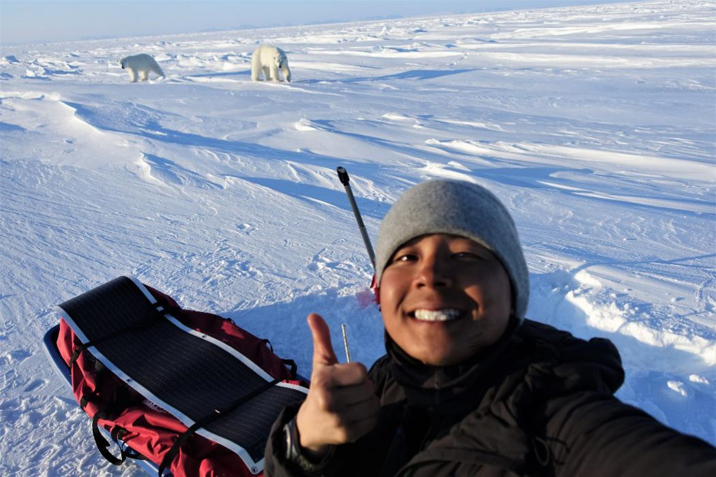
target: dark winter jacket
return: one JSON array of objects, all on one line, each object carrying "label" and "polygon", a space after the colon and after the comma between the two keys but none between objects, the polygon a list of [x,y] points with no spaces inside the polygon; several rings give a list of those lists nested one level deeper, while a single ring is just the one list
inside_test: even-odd
[{"label": "dark winter jacket", "polygon": [[[716,448],[697,438],[681,434],[663,425],[642,411],[618,401],[613,395],[622,383],[624,375],[618,352],[608,340],[594,339],[587,342],[549,326],[527,320],[515,331],[508,332],[500,342],[469,361],[453,367],[439,368],[422,365],[408,356],[387,337],[388,354],[375,363],[369,373],[381,402],[378,426],[354,443],[338,446],[334,455],[318,475],[337,476],[386,477],[396,475],[408,477],[473,476],[637,476],[716,476]],[[265,466],[267,476],[276,477],[306,475],[286,459],[282,426],[296,415],[297,409],[288,408],[275,423],[267,446]]]}]

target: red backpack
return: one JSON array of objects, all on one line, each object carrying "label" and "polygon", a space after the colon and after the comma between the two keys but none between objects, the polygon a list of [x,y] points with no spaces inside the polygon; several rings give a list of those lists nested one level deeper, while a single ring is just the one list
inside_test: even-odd
[{"label": "red backpack", "polygon": [[[92,419],[94,437],[101,454],[114,465],[121,465],[127,458],[146,459],[159,466],[160,476],[166,466],[175,477],[190,476],[250,476],[263,475],[262,465],[249,465],[234,451],[195,432],[173,415],[148,399],[105,366],[102,360],[93,355],[92,342],[83,344],[68,322],[69,317],[63,313],[56,345],[62,358],[70,369],[72,391],[79,404]],[[268,341],[257,337],[235,325],[233,321],[213,314],[181,309],[172,298],[154,289],[145,287],[161,308],[187,328],[198,331],[229,346],[243,355],[277,381],[293,385],[305,391],[307,383],[297,377],[295,363],[279,358],[272,350]],[[102,427],[120,447],[120,456],[115,456],[109,449],[110,445],[100,431]]]}]

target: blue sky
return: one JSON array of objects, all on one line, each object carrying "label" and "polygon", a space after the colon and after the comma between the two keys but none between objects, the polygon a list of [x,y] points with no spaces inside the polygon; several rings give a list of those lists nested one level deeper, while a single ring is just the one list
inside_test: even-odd
[{"label": "blue sky", "polygon": [[627,0],[360,0],[283,0],[279,1],[233,0],[216,1],[124,0],[77,0],[73,1],[55,0],[38,1],[32,0],[0,0],[0,44],[5,45],[37,43],[119,37],[241,29],[278,26],[384,19],[447,13],[471,13],[489,11],[622,2]]}]

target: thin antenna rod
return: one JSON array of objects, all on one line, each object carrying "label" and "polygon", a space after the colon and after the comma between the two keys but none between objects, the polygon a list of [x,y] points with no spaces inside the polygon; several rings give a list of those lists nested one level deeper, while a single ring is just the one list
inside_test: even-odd
[{"label": "thin antenna rod", "polygon": [[366,248],[374,269],[375,269],[375,256],[368,234],[355,200],[349,181],[349,176],[345,168],[339,166],[337,169],[338,176],[346,191],[363,239]]},{"label": "thin antenna rod", "polygon": [[346,362],[349,363],[351,362],[351,357],[349,348],[348,343],[347,335],[346,326],[345,324],[341,324],[341,328],[343,337],[344,346],[346,357]]}]

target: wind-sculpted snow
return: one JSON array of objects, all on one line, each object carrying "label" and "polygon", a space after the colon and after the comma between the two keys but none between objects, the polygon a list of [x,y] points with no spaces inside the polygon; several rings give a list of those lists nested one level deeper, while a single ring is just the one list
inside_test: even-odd
[{"label": "wind-sculpted snow", "polygon": [[[183,306],[222,314],[271,341],[278,354],[296,359],[303,374],[310,375],[311,337],[304,320],[310,311],[325,315],[337,341],[341,323],[347,323],[353,358],[370,365],[383,351],[381,316],[365,292],[373,272],[335,167],[345,166],[372,239],[391,203],[410,185],[438,177],[480,182],[496,192],[515,214],[530,267],[532,297],[528,316],[585,337],[611,338],[622,354],[628,377],[618,396],[672,426],[716,443],[716,343],[715,162],[716,58],[713,53],[716,1],[654,1],[635,3],[248,31],[209,33],[3,48],[0,52],[0,212],[2,288],[0,292],[0,475],[135,475],[137,468],[114,469],[95,452],[88,421],[41,355],[41,336],[58,319],[51,307],[119,275],[130,274],[178,299]],[[277,44],[289,54],[293,83],[250,82],[250,53],[261,43]],[[115,60],[142,51],[154,55],[168,77],[134,85]]]}]

